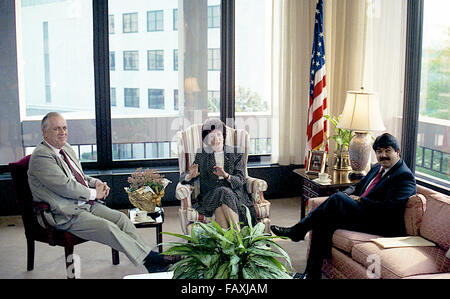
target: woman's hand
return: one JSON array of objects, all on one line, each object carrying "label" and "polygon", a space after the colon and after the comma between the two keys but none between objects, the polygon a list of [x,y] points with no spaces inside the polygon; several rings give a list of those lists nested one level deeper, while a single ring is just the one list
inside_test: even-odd
[{"label": "woman's hand", "polygon": [[187,176],[186,175],[186,180],[188,180],[188,181],[199,176],[200,174],[198,170],[198,164],[194,164],[189,168],[189,172]]},{"label": "woman's hand", "polygon": [[222,177],[226,179],[228,179],[229,175],[229,174],[225,172],[223,168],[219,166],[214,166],[215,171],[212,173],[214,174],[218,176],[218,177]]}]

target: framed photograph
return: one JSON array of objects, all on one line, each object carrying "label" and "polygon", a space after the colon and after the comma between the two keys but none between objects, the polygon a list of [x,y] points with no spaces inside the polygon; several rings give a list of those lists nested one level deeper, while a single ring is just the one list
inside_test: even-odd
[{"label": "framed photograph", "polygon": [[308,152],[308,156],[306,168],[306,173],[315,174],[317,174],[321,172],[324,172],[326,163],[326,159],[327,153],[324,151],[317,151],[311,150]]}]

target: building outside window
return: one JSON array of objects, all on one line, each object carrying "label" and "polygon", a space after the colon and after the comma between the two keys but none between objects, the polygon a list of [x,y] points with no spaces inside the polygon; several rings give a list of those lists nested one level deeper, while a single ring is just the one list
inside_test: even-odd
[{"label": "building outside window", "polygon": [[178,93],[178,89],[175,89],[174,92],[174,110],[178,111],[179,109],[179,102]]},{"label": "building outside window", "polygon": [[138,51],[124,51],[123,54],[123,69],[126,70],[136,71],[139,70],[139,66]]},{"label": "building outside window", "polygon": [[110,15],[108,16],[109,26],[109,34],[114,34],[115,32],[115,24],[114,15]]},{"label": "building outside window", "polygon": [[110,60],[109,58],[110,62],[109,60],[110,64],[110,71],[115,71],[115,53],[116,52],[112,51],[110,53]]},{"label": "building outside window", "polygon": [[213,112],[215,113],[220,112],[220,91],[208,91],[208,110],[209,112]]},{"label": "building outside window", "polygon": [[174,9],[172,10],[173,20],[173,30],[176,31],[178,30],[178,9]]},{"label": "building outside window", "polygon": [[173,69],[174,71],[178,71],[178,49],[174,49],[173,52]]},{"label": "building outside window", "polygon": [[151,71],[163,71],[164,69],[164,50],[149,50],[147,51],[148,57],[148,70]]},{"label": "building outside window", "polygon": [[208,28],[220,28],[221,17],[220,16],[220,5],[215,5],[213,6],[208,6]]},{"label": "building outside window", "polygon": [[124,13],[123,16],[123,33],[137,33],[138,31],[138,13]]},{"label": "building outside window", "polygon": [[116,97],[116,89],[115,87],[111,87],[110,90],[110,102],[112,107],[116,107],[117,106]]},{"label": "building outside window", "polygon": [[221,66],[220,57],[220,49],[216,48],[211,48],[209,49],[208,50],[208,70],[211,71],[220,71]]},{"label": "building outside window", "polygon": [[155,11],[148,11],[147,14],[147,31],[150,32],[159,31],[163,31],[164,29],[164,11],[162,10],[159,10]]},{"label": "building outside window", "polygon": [[148,89],[148,105],[149,109],[163,109],[165,108],[164,97],[164,90],[162,89]]},{"label": "building outside window", "polygon": [[125,88],[124,91],[124,106],[127,107],[139,108],[140,107],[139,98],[139,89],[137,88]]}]

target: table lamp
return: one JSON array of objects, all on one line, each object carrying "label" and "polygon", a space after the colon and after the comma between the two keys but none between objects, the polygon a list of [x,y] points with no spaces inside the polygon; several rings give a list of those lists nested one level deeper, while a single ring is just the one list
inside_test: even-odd
[{"label": "table lamp", "polygon": [[338,125],[339,128],[348,129],[354,132],[355,134],[349,144],[349,153],[352,170],[349,174],[350,179],[357,179],[362,177],[366,174],[366,170],[370,156],[372,143],[369,136],[369,131],[384,131],[385,127],[381,116],[378,99],[375,93],[365,91],[362,87],[360,91],[348,91],[347,94],[341,120]]}]

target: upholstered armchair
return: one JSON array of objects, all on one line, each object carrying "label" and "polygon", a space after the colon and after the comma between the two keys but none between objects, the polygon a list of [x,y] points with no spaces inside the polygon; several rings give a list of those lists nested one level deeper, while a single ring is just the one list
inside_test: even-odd
[{"label": "upholstered armchair", "polygon": [[[264,180],[253,178],[248,176],[247,165],[250,142],[248,131],[226,127],[227,130],[225,144],[229,146],[234,146],[241,147],[244,151],[244,157],[246,173],[246,189],[253,199],[258,222],[263,222],[266,227],[266,232],[270,232],[270,221],[269,214],[271,203],[264,199],[263,192],[267,190],[267,184]],[[202,124],[196,124],[189,127],[185,130],[177,133],[178,157],[180,174],[186,171],[192,164],[195,158],[195,154],[202,146]],[[210,221],[203,215],[198,213],[192,206],[192,199],[196,197],[199,193],[199,183],[195,186],[188,185],[184,185],[179,182],[176,188],[176,198],[181,201],[181,206],[179,210],[179,215],[181,227],[184,234],[189,234],[191,226],[195,222],[205,222]]]}]

